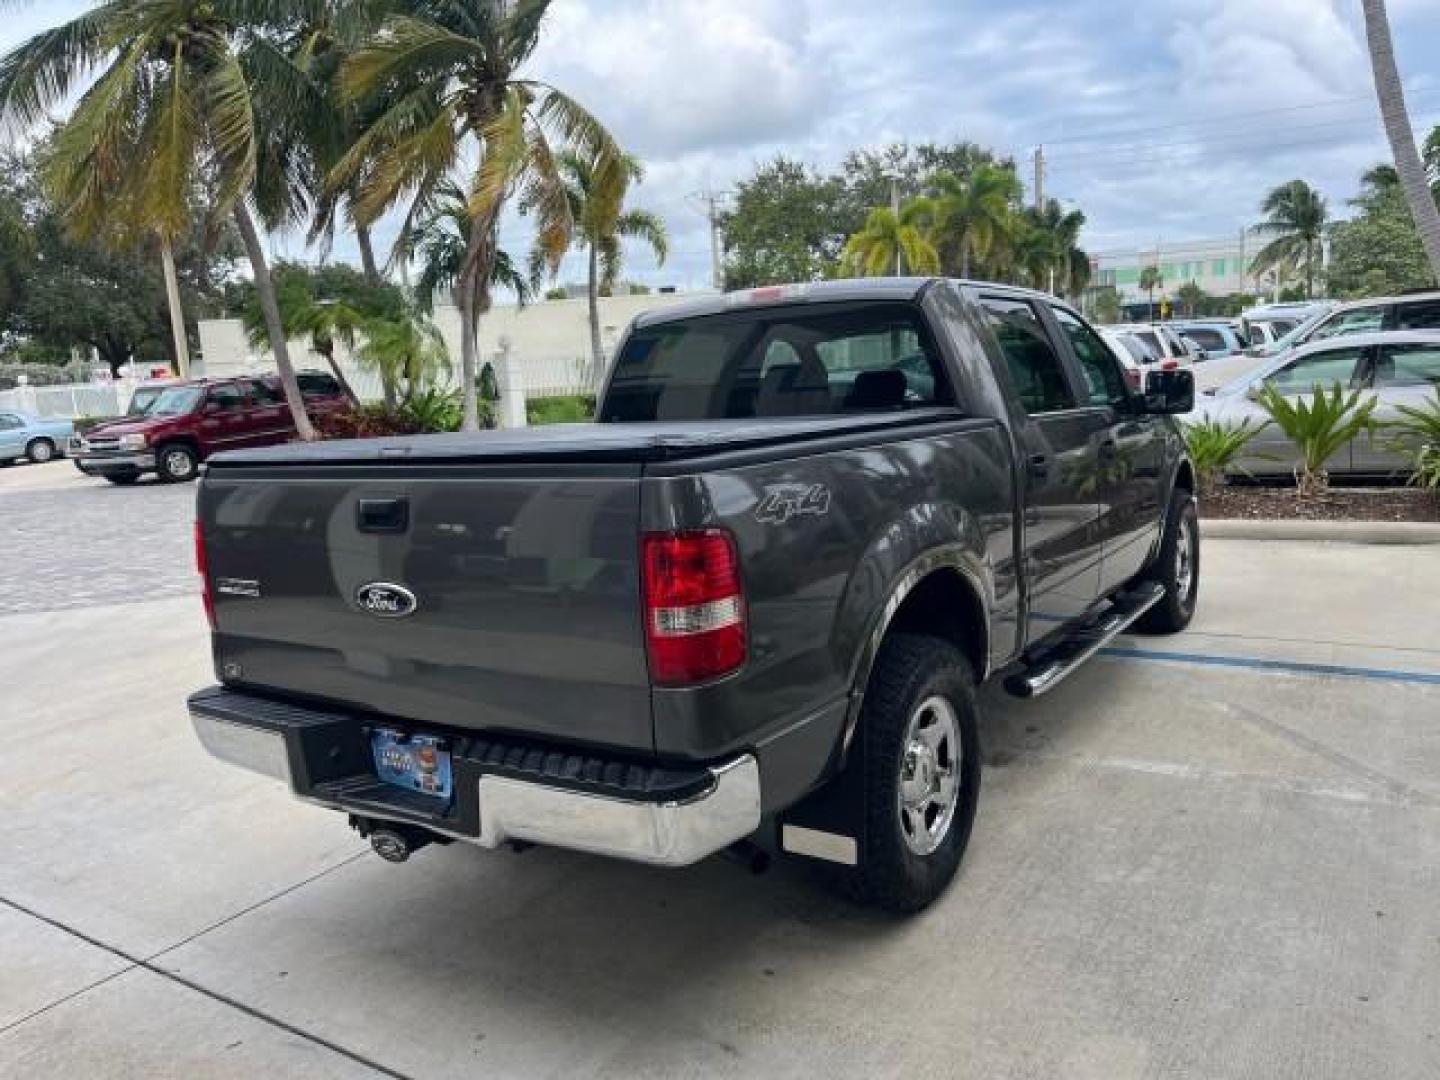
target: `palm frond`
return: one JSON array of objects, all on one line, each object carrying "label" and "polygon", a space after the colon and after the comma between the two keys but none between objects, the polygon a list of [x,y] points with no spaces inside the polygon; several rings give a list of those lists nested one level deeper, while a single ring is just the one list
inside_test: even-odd
[{"label": "palm frond", "polygon": [[52,109],[63,103],[114,52],[123,45],[125,0],[112,0],[58,27],[40,32],[0,59],[0,130],[24,132],[44,120]]},{"label": "palm frond", "polygon": [[401,76],[444,76],[451,68],[468,63],[484,63],[483,49],[477,41],[453,32],[444,26],[422,18],[400,15],[387,20],[369,44],[346,59],[341,71],[339,83],[342,99],[348,104],[358,103],[379,89],[388,81]]}]

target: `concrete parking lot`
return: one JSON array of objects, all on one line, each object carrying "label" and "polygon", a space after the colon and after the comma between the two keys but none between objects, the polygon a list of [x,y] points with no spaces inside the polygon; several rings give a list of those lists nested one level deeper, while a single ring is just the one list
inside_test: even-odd
[{"label": "concrete parking lot", "polygon": [[0,788],[7,817],[0,841],[0,1076],[963,1077],[1434,1078],[1440,1069],[1440,548],[1207,541],[1200,615],[1192,631],[1175,639],[1130,638],[1041,702],[1023,704],[986,692],[984,793],[971,851],[953,889],[924,916],[899,922],[854,909],[822,889],[813,870],[788,863],[757,879],[723,859],[673,873],[538,848],[521,855],[432,846],[402,868],[380,862],[332,813],[295,804],[275,784],[211,762],[191,736],[182,700],[212,677],[188,544],[194,490],[149,485],[123,490],[83,479],[65,464],[0,471]]}]

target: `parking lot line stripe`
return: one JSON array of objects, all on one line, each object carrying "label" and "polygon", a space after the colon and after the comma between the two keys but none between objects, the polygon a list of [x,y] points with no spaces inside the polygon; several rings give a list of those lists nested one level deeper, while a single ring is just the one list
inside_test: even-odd
[{"label": "parking lot line stripe", "polygon": [[1440,674],[1361,667],[1245,657],[1237,657],[1121,647],[1113,647],[1102,650],[1102,655],[1125,659],[1136,659],[1255,670],[1277,671],[1296,674],[1321,675],[1427,685],[1440,685]]}]

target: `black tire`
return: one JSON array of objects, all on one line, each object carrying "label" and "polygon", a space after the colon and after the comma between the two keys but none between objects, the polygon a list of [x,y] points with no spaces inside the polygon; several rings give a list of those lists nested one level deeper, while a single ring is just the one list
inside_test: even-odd
[{"label": "black tire", "polygon": [[[1172,494],[1166,521],[1166,528],[1157,558],[1143,576],[1143,580],[1159,583],[1165,590],[1165,596],[1135,623],[1135,628],[1144,633],[1171,634],[1183,631],[1191,623],[1198,601],[1201,563],[1200,556],[1201,548],[1196,501],[1189,491],[1178,488]],[[1181,564],[1181,543],[1187,544],[1189,553],[1188,564]]]},{"label": "black tire", "polygon": [[175,443],[159,447],[156,452],[156,464],[159,477],[164,483],[180,483],[194,481],[198,476],[198,456],[192,447],[182,444]]},{"label": "black tire", "polygon": [[26,456],[29,461],[35,464],[46,464],[55,459],[58,452],[56,444],[50,439],[41,437],[33,440],[26,447]]},{"label": "black tire", "polygon": [[[922,911],[942,893],[958,871],[974,823],[981,779],[981,763],[973,671],[965,656],[942,638],[897,633],[885,642],[869,680],[860,723],[865,755],[866,843],[863,865],[848,875],[844,884],[852,896],[863,903],[899,914]],[[948,821],[943,829],[939,827],[940,808],[928,805],[918,812],[923,820],[936,809],[933,837],[927,829],[924,841],[936,844],[929,852],[920,852],[910,838],[916,834],[907,827],[905,783],[917,787],[922,770],[912,758],[912,721],[922,721],[923,709],[937,700],[949,703],[960,747],[948,763],[957,785]],[[934,765],[944,771],[943,754],[936,752]],[[925,779],[939,781],[939,773],[924,772]]]},{"label": "black tire", "polygon": [[131,486],[138,482],[139,478],[139,473],[111,473],[104,476],[107,481],[117,486]]}]

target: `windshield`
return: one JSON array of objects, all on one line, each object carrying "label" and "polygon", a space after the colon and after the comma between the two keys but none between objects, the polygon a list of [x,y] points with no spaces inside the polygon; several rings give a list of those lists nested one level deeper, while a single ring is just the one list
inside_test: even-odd
[{"label": "windshield", "polygon": [[163,390],[146,412],[146,416],[173,416],[182,415],[192,412],[200,401],[202,394],[201,389],[194,387],[177,387]]},{"label": "windshield", "polygon": [[761,308],[671,322],[639,329],[629,337],[617,361],[599,416],[606,423],[811,416],[890,410],[949,402],[941,363],[912,306],[898,303],[821,304],[802,308]]},{"label": "windshield", "polygon": [[136,390],[132,396],[126,412],[127,417],[136,417],[146,415],[165,390],[161,387],[143,387]]}]

